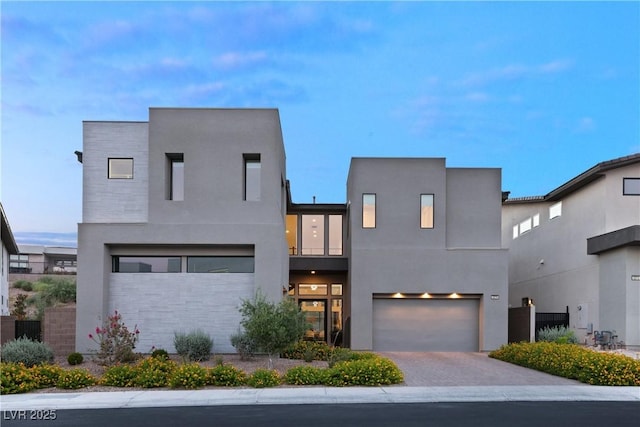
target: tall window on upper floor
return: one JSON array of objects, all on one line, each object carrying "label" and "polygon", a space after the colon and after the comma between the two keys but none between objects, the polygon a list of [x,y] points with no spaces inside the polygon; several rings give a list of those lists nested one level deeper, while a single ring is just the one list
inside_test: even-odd
[{"label": "tall window on upper floor", "polygon": [[623,178],[623,195],[627,196],[631,195],[640,196],[640,178]]},{"label": "tall window on upper floor", "polygon": [[289,255],[298,255],[297,237],[298,219],[298,215],[286,215],[286,237],[289,251]]},{"label": "tall window on upper floor", "polygon": [[302,215],[302,230],[301,255],[324,255],[324,215]]},{"label": "tall window on upper floor", "polygon": [[261,182],[261,165],[260,154],[244,154],[244,200],[249,201],[259,201],[261,196],[260,192]]},{"label": "tall window on upper floor", "polygon": [[108,179],[133,179],[133,158],[108,158]]},{"label": "tall window on upper floor", "polygon": [[554,219],[552,218],[560,217],[562,214],[562,201],[560,201],[549,207],[549,219]]},{"label": "tall window on upper floor", "polygon": [[362,199],[362,228],[376,228],[376,194],[370,193],[364,193]]},{"label": "tall window on upper floor", "polygon": [[329,215],[329,255],[334,255],[339,256],[343,254],[342,240],[343,228],[343,215]]},{"label": "tall window on upper floor", "polygon": [[167,167],[168,171],[167,188],[167,199],[175,201],[184,201],[184,155],[181,153],[173,153],[171,154],[167,154]]},{"label": "tall window on upper floor", "polygon": [[429,229],[434,227],[434,194],[421,194],[421,198],[420,203],[421,203],[420,210],[420,227],[424,229]]}]

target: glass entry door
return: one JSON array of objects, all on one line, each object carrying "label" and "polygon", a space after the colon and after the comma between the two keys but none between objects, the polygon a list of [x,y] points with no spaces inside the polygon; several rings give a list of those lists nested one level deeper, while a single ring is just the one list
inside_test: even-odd
[{"label": "glass entry door", "polygon": [[307,330],[304,337],[305,340],[322,341],[326,341],[326,299],[320,299],[316,300],[300,300],[300,309],[305,313],[305,317],[310,329]]}]

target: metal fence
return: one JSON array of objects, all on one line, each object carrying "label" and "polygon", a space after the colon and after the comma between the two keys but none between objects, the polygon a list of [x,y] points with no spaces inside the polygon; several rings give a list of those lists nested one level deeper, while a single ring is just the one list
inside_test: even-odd
[{"label": "metal fence", "polygon": [[536,342],[538,339],[538,331],[546,327],[552,328],[558,326],[569,327],[569,308],[567,305],[565,313],[558,313],[536,312],[535,316],[536,318],[536,323],[535,328]]},{"label": "metal fence", "polygon": [[15,320],[15,339],[25,336],[33,340],[38,341],[42,341],[41,326],[41,321],[37,320]]}]

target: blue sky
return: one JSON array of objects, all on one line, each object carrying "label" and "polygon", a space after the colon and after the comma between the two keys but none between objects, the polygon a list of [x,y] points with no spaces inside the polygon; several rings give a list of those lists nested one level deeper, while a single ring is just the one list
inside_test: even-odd
[{"label": "blue sky", "polygon": [[1,200],[19,244],[44,233],[65,233],[62,240],[71,242],[82,215],[81,167],[72,152],[82,149],[82,120],[148,120],[148,107],[276,107],[280,113],[294,202],[344,202],[350,157],[446,157],[448,167],[500,167],[503,171],[503,188],[515,197],[545,194],[599,162],[640,152],[640,4],[636,2],[441,2],[274,2],[156,2],[1,2],[2,21]]}]

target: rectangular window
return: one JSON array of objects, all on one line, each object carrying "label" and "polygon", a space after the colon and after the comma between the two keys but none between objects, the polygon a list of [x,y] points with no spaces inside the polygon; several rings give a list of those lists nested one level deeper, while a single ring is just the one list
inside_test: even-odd
[{"label": "rectangular window", "polygon": [[250,256],[209,256],[201,257],[187,257],[187,272],[192,273],[254,273],[254,257]]},{"label": "rectangular window", "polygon": [[636,196],[640,195],[640,178],[623,178],[623,195],[636,195]]},{"label": "rectangular window", "polygon": [[331,294],[340,296],[343,295],[343,285],[341,284],[332,284],[331,287]]},{"label": "rectangular window", "polygon": [[261,165],[260,154],[244,154],[244,201],[260,201],[261,173]]},{"label": "rectangular window", "polygon": [[108,179],[133,179],[133,158],[108,158]]},{"label": "rectangular window", "polygon": [[512,234],[513,239],[516,239],[519,235],[519,227],[518,225],[514,225],[513,228],[513,236]]},{"label": "rectangular window", "polygon": [[298,255],[297,233],[298,221],[298,215],[286,215],[286,237],[289,251],[289,255]]},{"label": "rectangular window", "polygon": [[167,154],[168,167],[169,171],[168,170],[169,178],[167,183],[168,191],[168,200],[179,201],[184,201],[184,155],[181,153],[173,153],[171,154]]},{"label": "rectangular window", "polygon": [[167,256],[143,256],[139,257],[127,256],[114,256],[112,259],[112,271],[119,273],[177,273],[181,272],[181,257]]},{"label": "rectangular window", "polygon": [[527,218],[527,219],[523,221],[519,224],[520,234],[522,234],[531,230],[532,226],[532,222],[531,218]]},{"label": "rectangular window", "polygon": [[554,219],[552,218],[560,217],[562,214],[562,202],[560,201],[549,207],[549,219]]},{"label": "rectangular window", "polygon": [[433,207],[434,201],[434,194],[421,194],[420,221],[420,228],[434,228],[434,211]]},{"label": "rectangular window", "polygon": [[327,284],[299,284],[298,289],[298,294],[302,296],[313,295],[327,295],[328,289]]},{"label": "rectangular window", "polygon": [[343,215],[329,215],[329,255],[333,255],[340,256],[343,254],[343,241],[342,237],[343,231]]},{"label": "rectangular window", "polygon": [[535,227],[539,226],[539,219],[540,215],[538,214],[537,214],[532,217],[533,223],[533,227]]},{"label": "rectangular window", "polygon": [[362,228],[376,228],[376,194],[368,194],[364,193],[362,199]]},{"label": "rectangular window", "polygon": [[302,246],[301,255],[324,255],[324,215],[302,215],[302,239],[301,248]]}]

